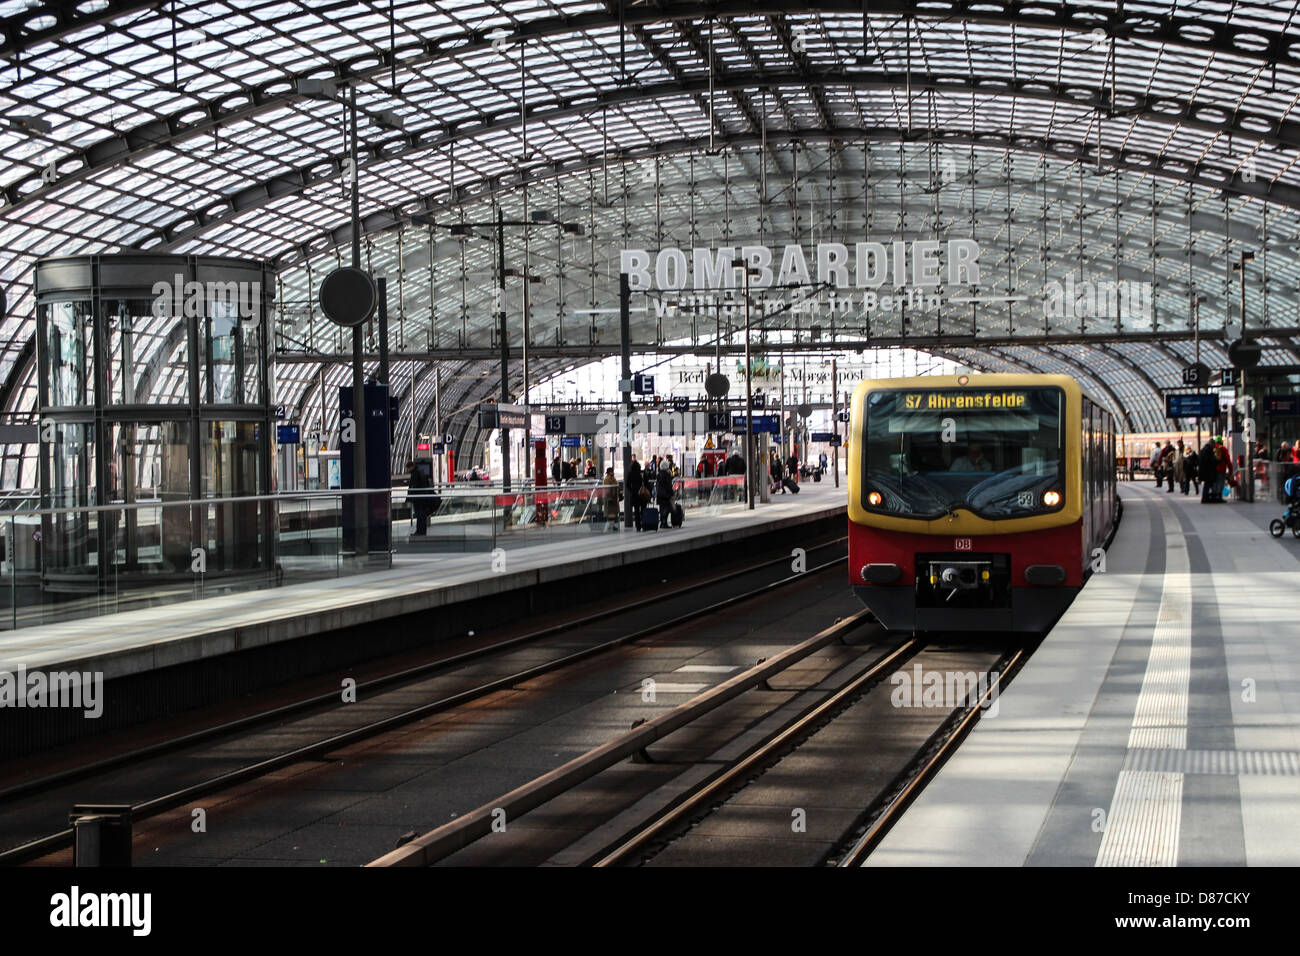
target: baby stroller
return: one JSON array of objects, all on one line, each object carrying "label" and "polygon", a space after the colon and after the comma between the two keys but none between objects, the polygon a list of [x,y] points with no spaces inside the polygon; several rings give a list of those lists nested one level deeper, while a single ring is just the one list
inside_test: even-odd
[{"label": "baby stroller", "polygon": [[1271,535],[1276,538],[1281,538],[1287,528],[1291,529],[1293,536],[1300,538],[1300,474],[1286,480],[1283,487],[1287,508],[1282,517],[1274,519],[1270,522],[1269,529]]}]

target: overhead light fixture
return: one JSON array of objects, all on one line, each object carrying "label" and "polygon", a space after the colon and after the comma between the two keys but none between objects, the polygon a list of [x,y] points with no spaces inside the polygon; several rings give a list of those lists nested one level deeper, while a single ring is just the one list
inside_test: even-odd
[{"label": "overhead light fixture", "polygon": [[295,90],[299,95],[313,97],[335,98],[339,89],[339,84],[331,79],[318,79],[304,78],[295,81]]},{"label": "overhead light fixture", "polygon": [[545,223],[549,223],[553,221],[553,213],[549,210],[543,209],[531,210],[531,218],[532,222],[541,224]]},{"label": "overhead light fixture", "polygon": [[585,235],[585,230],[581,223],[567,222],[562,224],[562,231],[567,234],[580,237]]},{"label": "overhead light fixture", "polygon": [[466,224],[454,223],[448,226],[449,235],[463,237],[471,235],[471,227]]},{"label": "overhead light fixture", "polygon": [[373,115],[374,120],[380,125],[399,131],[405,132],[404,119],[400,114],[393,110],[381,110]]},{"label": "overhead light fixture", "polygon": [[11,127],[22,129],[34,132],[47,134],[52,131],[52,124],[47,120],[41,117],[29,115],[8,116],[8,121]]}]

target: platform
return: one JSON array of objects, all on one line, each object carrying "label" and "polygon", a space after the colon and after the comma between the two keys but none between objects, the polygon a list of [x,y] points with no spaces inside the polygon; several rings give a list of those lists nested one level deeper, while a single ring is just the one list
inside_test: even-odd
[{"label": "platform", "polygon": [[1095,575],[1000,699],[996,715],[985,717],[870,857],[866,866],[1252,866],[1300,863],[1300,639],[1296,600],[1300,568],[1300,540],[1270,538],[1266,524],[1282,510],[1276,503],[1201,505],[1197,497],[1159,491],[1150,483],[1120,485],[1125,514],[1102,572]]},{"label": "platform", "polygon": [[390,570],[232,594],[0,633],[0,671],[51,669],[100,672],[108,680],[436,608],[549,582],[583,577],[599,571],[660,559],[687,550],[710,548],[843,512],[846,492],[843,484],[807,482],[799,496],[780,496],[750,512],[743,504],[721,507],[716,514],[690,511],[684,527],[643,533],[626,529],[494,553],[396,554]]}]

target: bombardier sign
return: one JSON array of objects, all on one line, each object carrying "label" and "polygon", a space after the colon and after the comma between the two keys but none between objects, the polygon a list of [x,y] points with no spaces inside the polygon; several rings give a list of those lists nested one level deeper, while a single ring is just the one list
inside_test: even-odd
[{"label": "bombardier sign", "polygon": [[620,250],[620,271],[626,274],[632,291],[718,291],[742,286],[733,263],[738,254],[751,271],[750,288],[756,290],[797,285],[825,284],[839,290],[915,287],[934,290],[943,285],[978,286],[980,244],[971,238],[942,240],[927,240],[855,243],[852,248],[843,243],[817,243],[810,259],[802,245],[721,247],[716,249],[665,247],[653,254],[645,249]]}]

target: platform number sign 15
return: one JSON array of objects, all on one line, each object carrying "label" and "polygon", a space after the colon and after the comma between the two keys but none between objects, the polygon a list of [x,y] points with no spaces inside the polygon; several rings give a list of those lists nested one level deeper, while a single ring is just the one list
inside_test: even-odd
[{"label": "platform number sign 15", "polygon": [[954,544],[955,550],[962,551],[972,551],[972,538],[956,538]]}]

